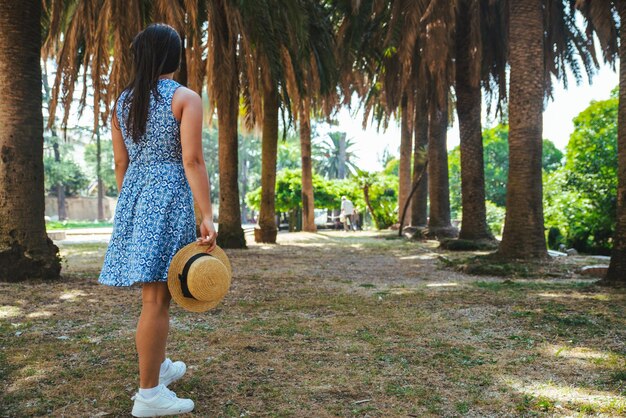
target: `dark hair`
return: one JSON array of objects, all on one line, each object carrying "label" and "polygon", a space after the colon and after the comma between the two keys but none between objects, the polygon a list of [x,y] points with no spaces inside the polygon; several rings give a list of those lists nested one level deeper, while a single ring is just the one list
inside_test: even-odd
[{"label": "dark hair", "polygon": [[130,100],[130,107],[126,122],[127,130],[136,143],[145,133],[151,92],[159,99],[157,84],[160,75],[174,72],[179,68],[181,57],[181,39],[175,29],[168,25],[158,23],[150,25],[136,35],[131,45],[133,56],[133,79],[126,88],[128,93],[124,101]]}]

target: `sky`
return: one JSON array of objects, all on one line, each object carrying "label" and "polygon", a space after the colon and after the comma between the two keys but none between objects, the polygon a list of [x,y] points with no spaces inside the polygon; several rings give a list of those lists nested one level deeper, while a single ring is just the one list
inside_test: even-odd
[{"label": "sky", "polygon": [[[569,89],[565,90],[561,84],[555,85],[554,94],[554,100],[548,100],[544,115],[543,137],[552,140],[559,149],[564,151],[573,130],[573,118],[586,108],[591,101],[608,99],[611,91],[618,85],[618,75],[609,66],[603,65],[593,78],[593,84],[589,85],[588,79],[584,79],[581,85],[576,85],[571,76]],[[379,160],[386,148],[394,155],[399,155],[400,133],[400,127],[398,121],[392,121],[387,131],[378,133],[375,126],[369,126],[364,131],[362,127],[362,111],[353,116],[347,109],[342,109],[337,116],[339,126],[331,129],[346,131],[348,138],[353,138],[355,145],[353,149],[358,159],[356,163],[359,168],[369,171],[377,171],[383,168]],[[459,145],[459,133],[457,120],[448,131],[448,150]],[[330,129],[318,125],[317,132],[322,135]],[[484,116],[483,121],[484,127],[486,122]]]}]

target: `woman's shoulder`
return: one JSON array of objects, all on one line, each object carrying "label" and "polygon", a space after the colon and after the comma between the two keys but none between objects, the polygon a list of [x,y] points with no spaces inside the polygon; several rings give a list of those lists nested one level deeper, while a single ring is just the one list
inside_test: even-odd
[{"label": "woman's shoulder", "polygon": [[177,104],[184,106],[192,105],[193,106],[199,105],[200,106],[202,105],[202,101],[201,97],[198,93],[193,90],[188,88],[181,85],[175,92],[173,97],[173,101]]}]

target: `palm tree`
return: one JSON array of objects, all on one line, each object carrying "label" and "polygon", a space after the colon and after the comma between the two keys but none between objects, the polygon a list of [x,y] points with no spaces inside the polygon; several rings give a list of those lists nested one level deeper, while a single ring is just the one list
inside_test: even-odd
[{"label": "palm tree", "polygon": [[332,179],[343,179],[349,174],[355,173],[358,169],[355,163],[350,160],[355,158],[355,154],[351,149],[355,144],[352,139],[346,139],[346,133],[336,131],[328,134],[321,143],[316,144],[313,148],[317,167],[316,171],[327,178]]},{"label": "palm tree", "polygon": [[300,54],[303,58],[301,66],[301,83],[295,79],[296,72],[287,67],[288,83],[298,109],[294,112],[299,116],[299,130],[301,147],[302,183],[302,230],[308,232],[316,232],[317,228],[314,220],[314,198],[312,176],[311,113],[322,114],[328,117],[337,100],[336,86],[338,79],[336,48],[330,12],[333,8],[314,0],[306,0],[305,5],[308,18],[308,24],[306,41],[300,47]]},{"label": "palm tree", "polygon": [[[604,282],[608,284],[626,283],[626,65],[622,65],[626,60],[626,24],[626,2],[618,0],[605,1],[591,0],[581,0],[577,4],[588,24],[589,41],[593,44],[594,40],[594,33],[598,37],[605,62],[614,63],[616,58],[619,54],[619,99],[618,122],[618,186],[616,228],[614,233],[612,254],[608,272]],[[619,16],[619,31],[615,15]]]},{"label": "palm tree", "polygon": [[542,0],[530,0],[522,2],[514,1],[509,3],[510,10],[509,37],[510,46],[509,141],[509,176],[507,186],[506,214],[503,238],[498,254],[500,257],[513,259],[544,258],[548,255],[544,235],[544,223],[542,205],[542,119],[545,77],[544,72],[544,44],[543,7]]},{"label": "palm tree", "polygon": [[481,86],[481,73],[483,61],[482,56],[481,0],[460,0],[457,14],[455,47],[456,53],[456,78],[455,83],[456,105],[459,122],[461,157],[462,223],[459,238],[469,240],[494,239],[487,224],[486,218],[485,191],[481,114],[482,101]]},{"label": "palm tree", "polygon": [[43,136],[42,95],[42,77],[40,64],[41,28],[41,1],[0,1],[0,24],[3,29],[3,35],[0,41],[0,83],[3,87],[3,98],[0,102],[0,201],[0,220],[0,281],[18,281],[32,278],[57,279],[61,269],[57,248],[47,236],[44,219]]},{"label": "palm tree", "polygon": [[239,75],[240,65],[237,54],[238,42],[241,31],[241,17],[229,0],[208,1],[208,47],[211,52],[207,58],[207,74],[210,103],[217,109],[218,125],[218,146],[220,179],[219,225],[218,244],[225,248],[245,248],[246,244],[241,222],[241,212],[239,200],[238,173],[238,125],[239,103]]},{"label": "palm tree", "polygon": [[[412,180],[411,175],[411,159],[413,147],[413,122],[414,116],[409,110],[407,94],[402,96],[400,105],[401,127],[400,155],[399,162],[399,183],[398,206],[399,219],[407,201],[411,189]],[[411,215],[410,205],[405,216],[409,219]]]},{"label": "palm tree", "polygon": [[[428,103],[422,98],[417,98],[416,101],[417,106],[415,114],[414,130],[415,140],[413,159],[413,173],[412,182],[414,186],[425,167],[428,141]],[[411,226],[425,227],[428,222],[427,210],[428,190],[428,174],[426,170],[411,201]]]},{"label": "palm tree", "polygon": [[626,1],[617,1],[617,8],[620,18],[619,41],[619,52],[620,66],[619,70],[620,84],[620,92],[618,116],[618,186],[617,219],[610,265],[606,278],[606,282],[613,283],[626,283],[626,64],[626,24]]},{"label": "palm tree", "polygon": [[503,237],[497,256],[504,259],[534,259],[547,257],[543,218],[542,189],[542,116],[544,96],[552,94],[552,78],[560,79],[567,88],[567,69],[574,74],[577,82],[581,82],[583,68],[590,79],[598,64],[592,44],[578,26],[574,15],[573,2],[532,0],[525,2],[509,1],[509,58],[510,62],[509,111],[509,170],[506,205],[507,209]]}]

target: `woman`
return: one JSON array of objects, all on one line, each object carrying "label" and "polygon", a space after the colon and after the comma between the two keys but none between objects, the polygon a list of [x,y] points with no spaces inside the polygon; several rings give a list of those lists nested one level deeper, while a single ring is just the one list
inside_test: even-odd
[{"label": "woman", "polygon": [[182,361],[173,362],[165,356],[166,343],[169,327],[169,305],[171,297],[167,285],[167,272],[171,259],[180,248],[196,239],[193,199],[195,198],[202,216],[200,245],[205,245],[208,253],[215,247],[217,234],[212,219],[209,182],[202,153],[201,133],[202,125],[202,103],[199,95],[173,81],[173,74],[179,68],[181,53],[181,40],[176,31],[167,25],[155,24],[149,26],[135,37],[131,46],[133,54],[133,79],[117,100],[112,117],[112,139],[114,152],[116,179],[120,193],[115,215],[115,224],[99,280],[102,284],[114,286],[129,286],[139,282],[142,286],[142,308],[137,327],[136,344],[139,361],[139,391],[134,397],[132,415],[137,417],[162,416],[193,411],[194,403],[189,399],[180,399],[165,386],[182,377],[187,369]]}]

